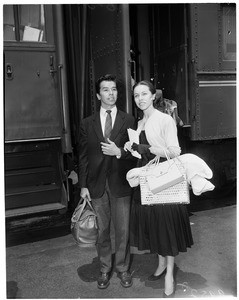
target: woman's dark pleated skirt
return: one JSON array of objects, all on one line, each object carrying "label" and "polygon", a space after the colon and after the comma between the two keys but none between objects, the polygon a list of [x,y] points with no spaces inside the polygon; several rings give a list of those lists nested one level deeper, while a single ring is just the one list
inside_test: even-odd
[{"label": "woman's dark pleated skirt", "polygon": [[140,250],[150,250],[151,253],[157,253],[163,256],[175,256],[179,254],[179,252],[187,252],[187,247],[191,247],[193,242],[188,212],[186,205],[176,204],[155,205],[151,206],[141,205],[140,194],[140,189],[138,186],[134,191],[131,212],[130,237],[131,245],[136,247]]}]

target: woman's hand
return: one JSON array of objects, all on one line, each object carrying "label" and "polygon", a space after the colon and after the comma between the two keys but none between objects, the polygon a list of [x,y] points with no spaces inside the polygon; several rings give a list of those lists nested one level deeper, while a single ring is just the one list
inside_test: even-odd
[{"label": "woman's hand", "polygon": [[124,150],[127,151],[132,152],[131,146],[132,146],[129,140],[128,142],[126,142],[124,146]]},{"label": "woman's hand", "polygon": [[132,150],[136,151],[140,154],[149,153],[149,148],[152,146],[145,144],[139,144],[133,143],[131,149],[132,147]]}]

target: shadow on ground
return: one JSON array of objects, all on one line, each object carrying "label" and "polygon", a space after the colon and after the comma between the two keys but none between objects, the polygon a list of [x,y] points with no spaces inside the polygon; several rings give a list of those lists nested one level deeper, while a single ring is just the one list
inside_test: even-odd
[{"label": "shadow on ground", "polygon": [[10,299],[16,299],[18,291],[18,289],[17,282],[13,281],[8,281],[7,284],[7,298]]}]

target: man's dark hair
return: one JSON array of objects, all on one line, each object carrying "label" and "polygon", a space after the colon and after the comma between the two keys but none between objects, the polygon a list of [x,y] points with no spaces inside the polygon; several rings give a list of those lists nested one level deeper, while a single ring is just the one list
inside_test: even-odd
[{"label": "man's dark hair", "polygon": [[112,81],[116,83],[116,87],[117,85],[116,76],[111,74],[107,74],[103,76],[102,76],[97,80],[95,85],[96,89],[96,93],[98,93],[99,95],[100,89],[100,83],[103,81]]}]

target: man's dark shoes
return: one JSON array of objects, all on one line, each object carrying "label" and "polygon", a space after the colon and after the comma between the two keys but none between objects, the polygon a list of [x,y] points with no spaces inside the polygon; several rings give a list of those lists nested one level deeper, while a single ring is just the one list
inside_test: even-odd
[{"label": "man's dark shoes", "polygon": [[132,281],[132,277],[129,271],[124,271],[126,272],[120,272],[119,271],[118,276],[121,280],[121,282],[120,282],[123,287],[128,288],[126,287],[131,287],[133,283]]},{"label": "man's dark shoes", "polygon": [[97,285],[99,289],[105,289],[109,286],[110,282],[109,279],[110,281],[110,273],[102,273],[101,271],[99,278],[98,276]]}]

